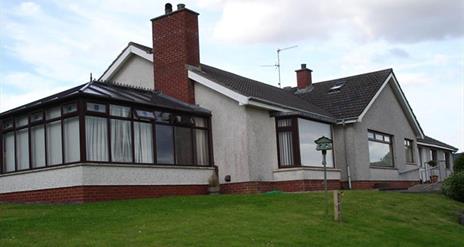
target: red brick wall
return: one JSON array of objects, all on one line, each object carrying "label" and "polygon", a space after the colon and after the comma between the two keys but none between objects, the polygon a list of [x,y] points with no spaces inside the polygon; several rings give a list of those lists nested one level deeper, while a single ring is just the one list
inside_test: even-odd
[{"label": "red brick wall", "polygon": [[[390,189],[406,189],[414,185],[419,183],[419,181],[352,181],[352,189],[383,189],[381,188]],[[342,182],[342,187],[346,189],[348,188],[348,182],[344,181],[346,182]]]},{"label": "red brick wall", "polygon": [[[266,191],[278,190],[286,192],[309,191],[324,190],[323,180],[295,180],[293,181],[264,182],[245,182],[239,183],[221,184],[221,193],[232,194],[244,193],[246,194],[251,193],[268,192]],[[332,190],[341,188],[341,184],[339,180],[328,180],[328,188]]]},{"label": "red brick wall", "polygon": [[152,20],[154,68],[154,73],[155,89],[162,91],[165,94],[176,98],[185,102],[195,104],[193,83],[188,77],[186,65],[200,66],[198,26],[198,14],[188,9],[182,9],[159,17]]},{"label": "red brick wall", "polygon": [[312,81],[311,70],[310,70],[306,68],[303,68],[299,70],[296,70],[297,80],[297,85],[298,89],[303,89],[311,85],[312,83]]},{"label": "red brick wall", "polygon": [[87,202],[107,200],[130,199],[156,197],[171,195],[189,195],[208,194],[208,185],[153,185],[151,186],[81,186],[62,188],[38,190],[33,191],[17,192],[0,194],[0,202],[39,202],[62,203],[72,203]]}]

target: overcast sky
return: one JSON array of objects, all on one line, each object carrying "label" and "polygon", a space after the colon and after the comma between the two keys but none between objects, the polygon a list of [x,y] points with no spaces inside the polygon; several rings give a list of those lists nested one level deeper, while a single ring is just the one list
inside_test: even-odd
[{"label": "overcast sky", "polygon": [[[277,86],[277,74],[274,68],[261,66],[276,63],[275,49],[298,45],[297,48],[282,52],[282,76],[283,86],[296,86],[294,70],[305,62],[313,71],[313,81],[319,81],[388,68],[393,69],[420,123],[426,134],[464,150],[464,1],[394,0],[314,1],[282,0],[278,1],[266,0],[246,1],[205,0],[201,1],[182,1],[190,8],[200,13],[200,37],[202,62]],[[130,40],[151,46],[151,30],[150,19],[164,13],[164,2],[151,0],[73,1],[62,0],[38,1],[0,1],[0,111],[4,111],[88,81],[90,71],[98,78]]]}]

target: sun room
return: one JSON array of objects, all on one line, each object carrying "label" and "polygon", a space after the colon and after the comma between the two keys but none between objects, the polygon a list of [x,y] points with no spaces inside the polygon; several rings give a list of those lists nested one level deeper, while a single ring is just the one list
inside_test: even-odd
[{"label": "sun room", "polygon": [[[156,92],[114,84],[98,82],[91,82],[1,114],[1,147],[0,183],[14,192],[14,188],[29,189],[41,189],[33,184],[35,180],[20,179],[10,180],[11,183],[24,183],[12,185],[6,182],[7,178],[31,173],[44,174],[43,179],[56,179],[56,174],[49,172],[67,167],[88,166],[112,169],[109,176],[89,178],[84,178],[85,171],[79,171],[73,175],[81,177],[74,185],[85,185],[86,181],[101,185],[108,185],[120,184],[122,176],[130,184],[206,184],[213,171],[213,162],[211,144],[210,112],[197,106],[184,103]],[[139,172],[146,174],[157,173],[144,179],[134,177]],[[52,186],[59,187],[70,184],[58,184]],[[135,171],[142,168],[154,168],[141,171]],[[0,192],[10,192],[7,188]]]}]

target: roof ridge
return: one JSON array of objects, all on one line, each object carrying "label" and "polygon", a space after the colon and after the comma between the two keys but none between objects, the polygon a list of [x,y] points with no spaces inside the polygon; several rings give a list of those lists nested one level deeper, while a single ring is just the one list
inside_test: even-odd
[{"label": "roof ridge", "polygon": [[330,82],[331,82],[340,80],[354,78],[352,77],[365,76],[370,74],[374,74],[376,73],[388,71],[393,72],[393,69],[391,68],[387,68],[389,69],[384,69],[373,71],[368,72],[354,75],[332,79],[316,82],[312,83],[315,84],[323,83]]},{"label": "roof ridge", "polygon": [[106,85],[113,86],[121,88],[126,88],[143,92],[160,94],[160,91],[155,89],[145,88],[147,87],[137,86],[133,85],[119,82],[114,81],[100,80],[96,80],[91,82],[92,83],[98,83]]}]

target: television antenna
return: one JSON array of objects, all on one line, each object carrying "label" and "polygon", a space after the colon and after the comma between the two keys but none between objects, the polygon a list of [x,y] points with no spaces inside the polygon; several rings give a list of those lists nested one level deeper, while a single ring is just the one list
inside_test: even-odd
[{"label": "television antenna", "polygon": [[279,48],[276,50],[277,58],[277,63],[272,65],[260,65],[263,67],[273,67],[277,69],[278,71],[278,86],[281,87],[281,72],[280,67],[281,69],[280,56],[280,52],[291,49],[298,47],[298,45],[294,45],[289,47],[283,48]]}]

